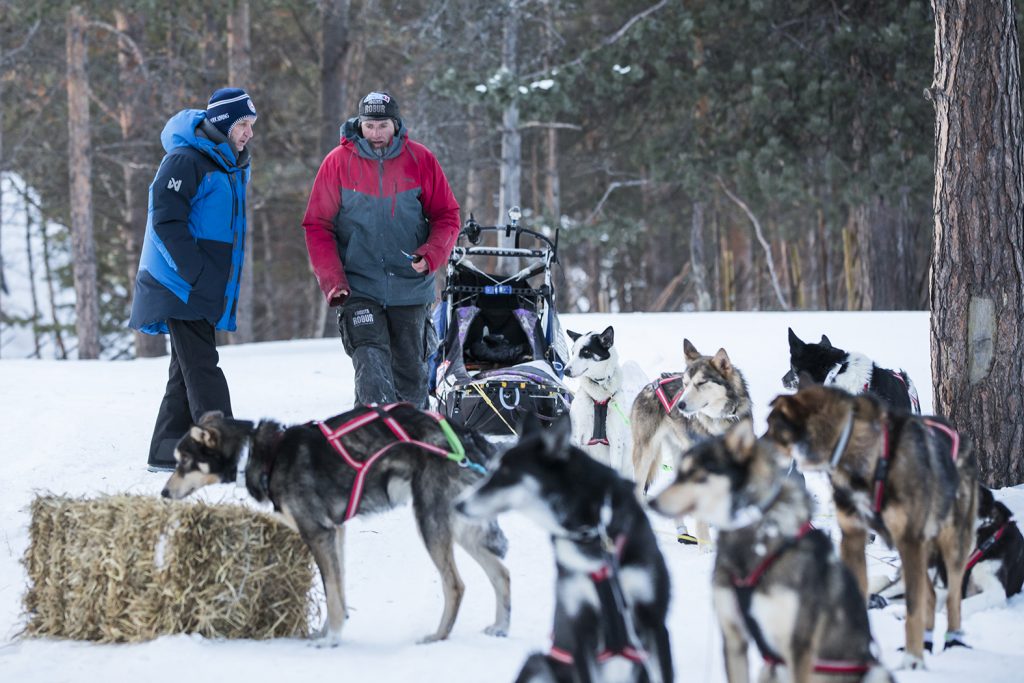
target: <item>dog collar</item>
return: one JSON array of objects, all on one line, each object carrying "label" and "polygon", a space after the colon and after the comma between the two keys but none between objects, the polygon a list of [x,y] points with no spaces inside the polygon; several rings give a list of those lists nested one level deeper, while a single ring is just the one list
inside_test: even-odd
[{"label": "dog collar", "polygon": [[852,432],[853,424],[854,410],[851,408],[843,427],[840,437],[833,452],[830,462],[830,468],[835,469],[845,450]]},{"label": "dog collar", "polygon": [[831,385],[836,383],[836,379],[838,375],[842,370],[845,364],[842,363],[836,363],[830,370],[826,376],[823,385]]},{"label": "dog collar", "polygon": [[781,494],[782,488],[782,480],[780,479],[766,499],[759,503],[747,505],[737,510],[731,517],[728,523],[719,528],[730,531],[736,530],[750,526],[758,522],[762,519],[764,514],[777,500]]},{"label": "dog collar", "polygon": [[240,453],[237,465],[235,481],[237,487],[246,487],[246,470],[248,465],[250,446],[249,447],[250,440],[246,439],[243,444]]}]

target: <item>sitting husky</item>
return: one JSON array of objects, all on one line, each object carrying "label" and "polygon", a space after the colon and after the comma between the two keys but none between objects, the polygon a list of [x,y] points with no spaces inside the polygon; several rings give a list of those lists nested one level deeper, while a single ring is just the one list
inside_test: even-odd
[{"label": "sitting husky", "polygon": [[567,329],[567,333],[574,342],[565,371],[566,376],[579,379],[579,385],[570,408],[573,443],[600,462],[609,466],[625,478],[632,479],[634,475],[632,457],[632,437],[628,415],[638,391],[647,382],[643,372],[634,362],[620,365],[617,351],[614,346],[614,329],[609,325],[603,332],[580,334]]},{"label": "sitting husky", "polygon": [[783,385],[788,389],[794,390],[800,387],[800,373],[807,373],[815,383],[835,386],[853,394],[868,392],[880,398],[891,408],[920,414],[920,405],[916,388],[905,371],[882,368],[861,353],[847,351],[834,347],[824,333],[819,343],[805,343],[789,328],[790,370],[782,377]]},{"label": "sitting husky", "polygon": [[723,634],[726,671],[729,682],[747,681],[747,649],[752,640],[767,664],[761,680],[809,681],[814,674],[839,675],[865,681],[887,681],[892,679],[871,652],[872,641],[865,602],[853,576],[834,554],[828,535],[811,527],[811,498],[799,480],[787,476],[778,461],[780,455],[769,441],[756,439],[751,420],[743,420],[720,437],[703,441],[678,458],[674,482],[650,502],[653,509],[673,518],[690,513],[719,529],[713,580],[713,600]]},{"label": "sitting husky", "polygon": [[285,428],[273,421],[250,422],[228,419],[218,412],[206,413],[178,443],[175,453],[177,464],[161,495],[178,500],[206,485],[244,480],[249,495],[261,502],[268,500],[310,548],[322,576],[327,602],[327,618],[318,645],[338,645],[346,613],[343,580],[344,521],[354,516],[385,511],[412,499],[418,530],[439,573],[444,594],[444,611],[437,631],[420,642],[446,639],[453,626],[464,591],[454,559],[453,541],[461,546],[483,568],[494,589],[497,603],[496,620],[485,633],[506,636],[510,618],[510,584],[508,571],[501,562],[508,544],[496,522],[478,523],[456,516],[451,508],[454,498],[481,478],[491,447],[486,441],[466,432],[457,432],[434,416],[403,403],[385,406],[359,407],[330,419]]},{"label": "sitting husky", "polygon": [[[963,617],[994,607],[1005,606],[1006,599],[1021,592],[1024,581],[1024,538],[1009,509],[1002,503],[995,500],[991,490],[979,485],[975,548],[968,559],[963,581],[961,612]],[[905,598],[905,587],[901,572],[894,577],[874,576],[870,579],[871,607],[885,607],[888,603]],[[933,584],[948,586],[948,581],[944,565],[933,557],[931,563],[936,575]],[[925,631],[925,649],[931,650],[931,636]]]},{"label": "sitting husky", "polygon": [[549,654],[530,656],[517,679],[519,683],[598,681],[668,683],[674,680],[669,638],[665,623],[669,600],[669,575],[650,524],[634,493],[633,485],[571,444],[569,425],[563,420],[544,430],[533,415],[525,416],[520,442],[502,455],[493,473],[456,505],[457,510],[472,517],[490,518],[509,510],[520,510],[551,534],[557,568],[556,599],[552,648]]},{"label": "sitting husky", "polygon": [[870,394],[851,395],[845,391],[816,384],[804,374],[798,393],[775,397],[768,419],[768,436],[797,459],[801,470],[827,471],[832,485],[838,524],[842,532],[840,555],[856,577],[863,595],[868,595],[865,549],[868,531],[873,530],[898,551],[909,596],[905,635],[904,668],[923,668],[924,631],[933,629],[935,597],[926,569],[934,551],[948,572],[950,589],[947,598],[946,647],[962,645],[960,604],[962,580],[973,539],[978,490],[978,465],[970,444],[943,419],[888,410],[884,402]]},{"label": "sitting husky", "polygon": [[[645,494],[658,473],[663,457],[667,453],[670,461],[701,439],[722,434],[734,423],[751,416],[752,404],[744,376],[732,363],[724,347],[713,356],[702,355],[687,338],[683,340],[686,370],[681,373],[666,374],[643,389],[634,401],[631,416],[633,435],[633,460],[636,483]],[[679,539],[683,544],[710,541],[707,526],[700,526],[696,538],[680,526]]]}]

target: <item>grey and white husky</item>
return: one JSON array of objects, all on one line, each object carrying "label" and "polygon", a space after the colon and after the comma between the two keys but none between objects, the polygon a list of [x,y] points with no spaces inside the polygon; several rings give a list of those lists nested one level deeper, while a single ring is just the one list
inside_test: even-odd
[{"label": "grey and white husky", "polygon": [[[502,560],[508,543],[496,522],[476,522],[455,514],[452,505],[457,496],[481,478],[487,460],[492,456],[491,446],[483,439],[462,430],[450,437],[437,418],[406,403],[387,406],[359,407],[324,421],[284,427],[273,421],[250,422],[230,419],[219,413],[207,413],[180,441],[175,452],[177,464],[161,495],[180,500],[202,486],[244,479],[249,494],[258,501],[268,501],[310,548],[322,576],[327,602],[327,618],[317,644],[338,645],[346,615],[343,579],[344,521],[354,516],[386,511],[411,500],[416,522],[428,552],[440,574],[445,606],[438,629],[420,642],[446,639],[452,628],[465,590],[454,560],[453,543],[457,543],[483,568],[493,587],[496,600],[496,621],[484,631],[491,635],[506,636],[510,619],[510,579]],[[450,451],[464,450],[463,461],[458,464],[447,457]],[[453,438],[463,447],[453,446]]]},{"label": "grey and white husky", "polygon": [[[701,439],[721,435],[734,423],[751,416],[752,405],[745,379],[739,369],[735,367],[725,349],[721,347],[712,357],[701,354],[688,339],[684,339],[685,370],[679,373],[667,373],[643,389],[634,401],[631,416],[633,436],[633,458],[636,483],[643,493],[647,492],[664,460],[670,462]],[[679,530],[679,540],[683,543],[710,542],[710,533],[705,523],[698,523],[697,536],[691,535],[683,525]]]},{"label": "grey and white husky", "polygon": [[780,455],[771,442],[756,439],[750,420],[741,421],[722,436],[700,442],[678,459],[674,481],[650,502],[653,509],[672,518],[691,513],[720,530],[712,579],[714,604],[723,635],[726,672],[730,683],[748,680],[747,650],[752,641],[766,662],[761,681],[788,680],[803,682],[820,677],[835,680],[887,681],[892,679],[871,651],[872,641],[865,602],[852,574],[837,558],[827,535],[810,527],[811,500],[799,479],[788,476],[780,465]]},{"label": "grey and white husky", "polygon": [[674,680],[669,638],[665,623],[669,600],[669,575],[653,531],[636,495],[633,483],[618,476],[612,469],[598,462],[570,443],[569,425],[563,420],[543,430],[534,416],[527,416],[519,443],[503,454],[493,472],[455,506],[461,513],[478,518],[489,518],[510,510],[519,510],[551,534],[557,568],[556,602],[551,653],[531,655],[520,672],[517,682],[583,681],[668,683]]}]

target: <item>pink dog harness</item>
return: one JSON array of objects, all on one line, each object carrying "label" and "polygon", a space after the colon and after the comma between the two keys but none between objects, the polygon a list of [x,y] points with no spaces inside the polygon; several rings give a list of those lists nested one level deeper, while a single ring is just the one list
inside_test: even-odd
[{"label": "pink dog harness", "polygon": [[[367,412],[333,429],[321,421],[316,422],[322,433],[335,450],[339,453],[346,464],[357,472],[343,522],[347,521],[357,514],[358,506],[362,496],[366,477],[372,465],[389,452],[393,447],[404,444],[411,444],[427,451],[454,461],[462,467],[467,467],[481,474],[487,473],[483,467],[469,460],[461,443],[448,423],[441,415],[428,411],[421,411],[435,419],[448,440],[452,450],[446,450],[432,444],[413,439],[389,413],[399,406],[412,406],[406,403],[397,403],[381,406],[372,403]],[[342,442],[343,437],[379,419],[384,421],[396,440],[379,449],[362,462],[353,458]]]}]

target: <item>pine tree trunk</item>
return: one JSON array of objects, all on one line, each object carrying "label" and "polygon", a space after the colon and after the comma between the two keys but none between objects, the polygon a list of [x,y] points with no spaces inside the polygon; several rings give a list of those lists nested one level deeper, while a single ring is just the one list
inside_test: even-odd
[{"label": "pine tree trunk", "polygon": [[703,203],[695,200],[692,204],[692,215],[690,241],[690,254],[697,311],[711,311],[711,297],[707,284],[707,273],[703,234],[704,226],[704,212]]},{"label": "pine tree trunk", "polygon": [[93,235],[91,141],[87,70],[86,21],[79,6],[72,6],[68,15],[66,40],[69,152],[69,168],[73,269],[76,298],[76,329],[79,359],[97,359],[100,353],[96,255]]},{"label": "pine tree trunk", "polygon": [[[146,221],[147,201],[146,178],[139,155],[133,143],[145,136],[143,128],[143,101],[152,104],[136,51],[119,42],[118,57],[119,80],[121,89],[118,113],[121,138],[125,145],[124,157],[121,162],[124,203],[120,233],[124,247],[123,260],[128,286],[132,289],[136,279]],[[144,19],[140,13],[128,13],[121,9],[114,9],[115,27],[125,37],[117,39],[122,42],[133,41],[137,47],[143,33]],[[141,358],[162,356],[167,354],[166,339],[161,335],[150,335],[134,331],[135,356]]]},{"label": "pine tree trunk", "polygon": [[[512,207],[521,205],[521,133],[519,127],[519,117],[518,94],[514,94],[504,107],[502,125],[498,218],[496,225],[504,225],[509,219],[507,212]],[[518,80],[518,36],[520,17],[520,0],[507,0],[505,20],[503,26],[502,61],[502,69],[515,85]],[[519,269],[518,259],[507,258],[500,260],[498,271],[509,274],[514,273]],[[514,236],[506,237],[504,232],[499,232],[499,245],[505,247],[514,246]]]},{"label": "pine tree trunk", "polygon": [[936,24],[934,80],[929,93],[936,110],[934,211],[935,217],[930,288],[932,373],[936,412],[947,416],[974,443],[984,483],[997,488],[1024,482],[1024,407],[1020,388],[1024,373],[1024,292],[1024,167],[1022,156],[1019,48],[1014,4],[1009,0],[981,4],[967,0],[932,0]]},{"label": "pine tree trunk", "polygon": [[[235,0],[227,21],[229,82],[230,86],[249,89],[250,94],[254,85],[251,67],[251,38],[250,5],[249,0]],[[243,248],[243,261],[236,307],[236,331],[232,343],[246,343],[255,340],[254,317],[254,261],[253,254],[254,232],[252,228],[252,207],[254,199],[253,185],[251,183],[246,189],[246,200],[244,210],[245,223],[247,227]]]}]

